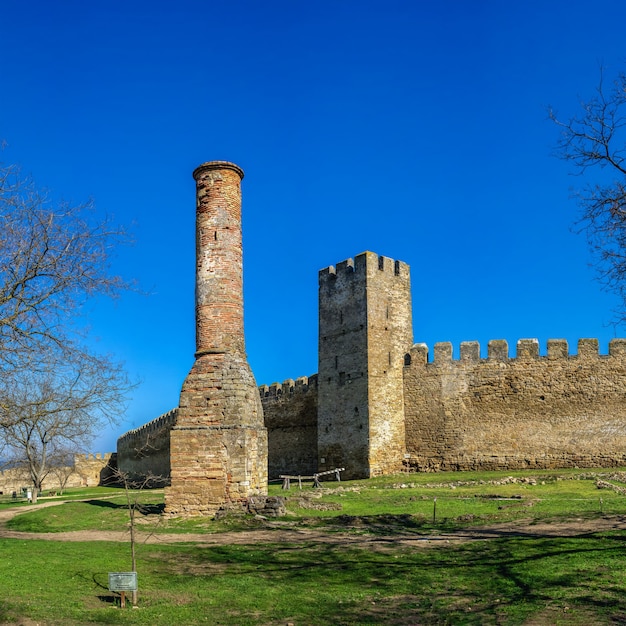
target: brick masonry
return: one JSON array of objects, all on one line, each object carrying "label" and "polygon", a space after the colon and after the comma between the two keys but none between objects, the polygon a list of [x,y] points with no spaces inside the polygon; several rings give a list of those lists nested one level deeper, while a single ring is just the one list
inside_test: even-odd
[{"label": "brick masonry", "polygon": [[165,490],[166,514],[176,516],[212,515],[222,508],[243,505],[249,496],[267,494],[267,433],[263,421],[263,412],[256,383],[245,356],[243,324],[242,244],[241,217],[241,183],[243,171],[232,163],[218,161],[203,164],[193,172],[196,183],[196,345],[195,362],[182,387],[175,424],[170,431],[171,486]]}]

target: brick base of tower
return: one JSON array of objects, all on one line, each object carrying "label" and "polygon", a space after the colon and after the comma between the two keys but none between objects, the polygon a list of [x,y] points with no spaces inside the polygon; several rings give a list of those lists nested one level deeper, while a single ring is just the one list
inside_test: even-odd
[{"label": "brick base of tower", "polygon": [[251,496],[267,494],[267,431],[264,426],[259,394],[254,378],[246,361],[236,354],[205,354],[197,359],[182,388],[177,423],[170,433],[171,483],[165,494],[166,514],[176,516],[214,515],[219,509],[240,506]]}]

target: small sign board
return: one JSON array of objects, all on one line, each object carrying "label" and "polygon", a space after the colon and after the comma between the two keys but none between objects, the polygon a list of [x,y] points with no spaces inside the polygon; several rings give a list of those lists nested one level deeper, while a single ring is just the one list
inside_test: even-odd
[{"label": "small sign board", "polygon": [[109,590],[112,591],[122,592],[129,591],[137,591],[138,587],[137,580],[137,572],[111,572],[108,574],[109,586]]}]

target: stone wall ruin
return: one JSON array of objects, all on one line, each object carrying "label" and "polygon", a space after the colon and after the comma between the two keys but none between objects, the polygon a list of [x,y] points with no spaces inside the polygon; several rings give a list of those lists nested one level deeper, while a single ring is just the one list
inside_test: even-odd
[{"label": "stone wall ruin", "polygon": [[515,357],[511,357],[505,340],[489,341],[487,357],[482,359],[477,342],[461,343],[459,359],[454,359],[451,343],[435,344],[432,357],[424,344],[413,344],[409,265],[368,251],[319,271],[319,374],[256,387],[244,354],[241,278],[240,182],[244,172],[231,163],[211,162],[196,169],[197,191],[197,359],[184,385],[179,407],[157,425],[142,427],[141,434],[169,431],[169,441],[142,459],[129,459],[139,433],[133,430],[118,440],[119,463],[140,472],[171,463],[171,486],[166,495],[167,508],[174,514],[210,513],[227,502],[241,502],[265,491],[266,482],[283,474],[304,475],[344,466],[346,478],[363,478],[410,469],[418,471],[571,467],[600,467],[626,465],[626,339],[612,340],[607,355],[599,354],[597,339],[580,339],[577,352],[571,355],[565,340],[549,340],[543,356],[535,339],[519,340]]}]

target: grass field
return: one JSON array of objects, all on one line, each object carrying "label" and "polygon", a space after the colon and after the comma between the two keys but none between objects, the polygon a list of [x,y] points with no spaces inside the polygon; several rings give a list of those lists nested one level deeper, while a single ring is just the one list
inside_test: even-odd
[{"label": "grass field", "polygon": [[[289,515],[277,521],[231,518],[218,522],[164,520],[158,513],[162,506],[162,491],[142,492],[146,515],[142,516],[140,529],[156,533],[205,533],[208,543],[138,544],[139,608],[120,610],[107,586],[107,572],[129,570],[129,543],[98,541],[45,541],[37,539],[0,538],[0,623],[64,625],[101,624],[255,625],[396,624],[569,624],[578,625],[626,623],[626,532],[594,530],[609,516],[626,516],[626,475],[620,472],[556,471],[548,472],[417,474],[338,483],[325,483],[323,490],[293,488],[287,493],[272,485],[272,493],[288,496]],[[18,515],[6,524],[12,531],[45,532],[120,530],[127,525],[124,494],[108,488],[70,494],[87,502],[73,502]],[[534,537],[511,533],[496,539],[458,542],[440,538],[460,530],[515,521],[555,530]],[[256,541],[255,529],[296,529],[302,533],[298,542]],[[244,542],[207,545],[225,531],[249,533]],[[574,536],[560,536],[559,527],[566,520],[581,520],[586,528]],[[327,541],[312,540],[307,531],[322,532]]]}]

